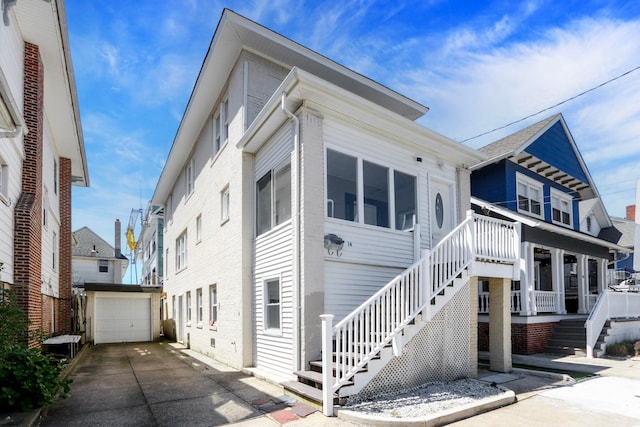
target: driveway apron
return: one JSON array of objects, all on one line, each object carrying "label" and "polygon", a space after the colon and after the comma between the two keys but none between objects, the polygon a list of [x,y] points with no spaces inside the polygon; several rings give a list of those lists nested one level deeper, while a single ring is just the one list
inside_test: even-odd
[{"label": "driveway apron", "polygon": [[262,381],[254,387],[251,382],[259,380],[241,372],[223,367],[219,369],[200,363],[177,350],[165,341],[159,343],[109,344],[93,346],[84,349],[70,377],[72,381],[70,397],[55,401],[45,413],[40,426],[175,426],[179,425],[198,426],[220,425],[245,421],[265,415],[265,411],[251,404],[258,399],[272,402],[273,409],[286,406],[286,402],[279,402],[277,397],[282,395],[282,388]]}]

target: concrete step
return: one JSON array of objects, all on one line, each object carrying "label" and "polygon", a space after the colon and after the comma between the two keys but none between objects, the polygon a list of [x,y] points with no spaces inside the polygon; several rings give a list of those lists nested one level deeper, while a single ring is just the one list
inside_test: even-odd
[{"label": "concrete step", "polygon": [[[299,381],[312,386],[319,389],[323,389],[323,384],[322,371],[318,372],[319,371],[307,370],[299,371],[293,373],[298,377]],[[344,386],[353,385],[351,381],[347,383]]]},{"label": "concrete step", "polygon": [[573,355],[582,356],[586,356],[586,348],[569,346],[563,345],[547,345],[544,351],[545,353],[556,354]]},{"label": "concrete step", "polygon": [[[323,394],[322,390],[297,381],[288,381],[281,384],[285,390],[285,394],[292,396],[312,406],[317,409],[322,410]],[[339,397],[334,392],[333,399],[334,404],[339,404]]]}]

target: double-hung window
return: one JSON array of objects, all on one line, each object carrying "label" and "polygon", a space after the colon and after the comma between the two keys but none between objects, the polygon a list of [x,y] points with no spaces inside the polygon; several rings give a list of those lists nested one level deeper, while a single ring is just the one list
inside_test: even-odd
[{"label": "double-hung window", "polygon": [[218,300],[217,285],[215,284],[210,286],[209,290],[210,304],[209,323],[210,327],[216,327],[218,320]]},{"label": "double-hung window", "polygon": [[572,226],[572,199],[570,195],[551,189],[551,204],[552,222],[567,226]]},{"label": "double-hung window", "polygon": [[186,308],[187,322],[191,322],[192,318],[192,305],[191,292],[189,291],[187,292],[186,293]]},{"label": "double-hung window", "polygon": [[8,189],[9,181],[9,170],[8,166],[0,156],[0,201],[2,201],[7,205],[9,205],[9,193]]},{"label": "double-hung window", "polygon": [[543,212],[542,208],[543,204],[543,191],[542,184],[534,180],[528,178],[523,175],[517,174],[517,190],[518,212],[525,213],[539,217],[543,217]]},{"label": "double-hung window", "polygon": [[272,279],[264,282],[264,314],[265,312],[264,321],[264,329],[274,331],[280,330],[281,320],[281,304],[280,281],[279,279]]},{"label": "double-hung window", "polygon": [[339,152],[328,148],[327,153],[327,163],[326,182],[327,190],[326,211],[327,217],[398,230],[411,230],[416,222],[417,189],[416,177],[373,162]]},{"label": "double-hung window", "polygon": [[290,162],[264,174],[258,181],[256,185],[256,234],[259,235],[283,223],[291,218],[291,171]]},{"label": "double-hung window", "polygon": [[101,273],[108,273],[109,269],[109,264],[108,260],[104,260],[100,259],[102,260],[98,260],[98,271]]},{"label": "double-hung window", "polygon": [[185,168],[185,191],[187,196],[193,192],[194,188],[194,171],[195,159],[191,158],[187,164]]},{"label": "double-hung window", "polygon": [[187,234],[186,229],[176,240],[176,272],[177,272],[187,267]]},{"label": "double-hung window", "polygon": [[229,136],[229,124],[230,120],[229,113],[229,102],[227,98],[221,102],[218,109],[213,118],[213,155],[216,156],[219,151],[223,148],[227,141]]},{"label": "double-hung window", "polygon": [[202,288],[198,288],[196,291],[196,313],[198,326],[202,327],[203,315],[203,301]]}]

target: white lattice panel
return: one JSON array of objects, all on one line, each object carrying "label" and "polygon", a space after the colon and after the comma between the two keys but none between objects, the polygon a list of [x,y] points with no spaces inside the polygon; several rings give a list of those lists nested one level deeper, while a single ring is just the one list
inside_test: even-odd
[{"label": "white lattice panel", "polygon": [[404,348],[401,356],[393,358],[363,389],[357,396],[364,399],[383,393],[398,391],[434,381],[447,381],[469,377],[472,372],[470,364],[471,352],[477,349],[471,349],[470,285],[466,284],[416,335]]}]

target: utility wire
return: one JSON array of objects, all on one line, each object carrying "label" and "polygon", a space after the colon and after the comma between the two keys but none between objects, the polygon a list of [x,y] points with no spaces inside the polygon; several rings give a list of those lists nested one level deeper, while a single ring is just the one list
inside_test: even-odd
[{"label": "utility wire", "polygon": [[485,132],[469,138],[460,141],[461,144],[466,142],[494,132],[508,127],[512,125],[523,121],[547,111],[566,103],[586,94],[604,86],[629,74],[640,69],[640,65],[620,75],[582,92],[570,98],[564,100],[551,106],[534,113],[527,116],[504,125]]}]

